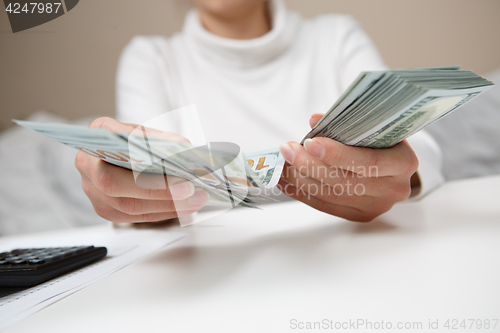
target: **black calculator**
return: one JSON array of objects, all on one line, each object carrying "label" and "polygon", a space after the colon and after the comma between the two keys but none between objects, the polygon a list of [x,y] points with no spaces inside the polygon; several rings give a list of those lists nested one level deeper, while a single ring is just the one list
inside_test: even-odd
[{"label": "black calculator", "polygon": [[75,246],[71,247],[32,248],[28,249],[18,249],[7,252],[0,253],[0,288],[11,287],[30,287],[44,282],[71,271],[86,265],[106,256],[108,250],[104,247],[84,246]]}]

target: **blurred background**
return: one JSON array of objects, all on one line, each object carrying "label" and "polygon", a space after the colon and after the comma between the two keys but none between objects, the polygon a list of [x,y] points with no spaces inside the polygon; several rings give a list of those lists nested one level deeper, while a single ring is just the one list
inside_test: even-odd
[{"label": "blurred background", "polygon": [[[76,119],[90,116],[115,115],[115,98],[114,84],[117,62],[121,51],[132,37],[139,34],[152,34],[170,36],[181,29],[184,16],[191,5],[189,0],[148,0],[144,1],[120,0],[83,0],[75,9],[55,20],[34,28],[13,35],[5,12],[0,14],[0,130],[13,126],[11,118],[24,119],[37,110],[46,110],[69,119]],[[485,74],[500,66],[500,45],[498,41],[500,30],[500,0],[421,0],[417,1],[387,0],[284,0],[289,9],[300,11],[305,18],[328,13],[346,13],[355,17],[374,40],[390,68],[423,67],[453,65],[462,65],[464,69],[471,69],[480,74]]]}]

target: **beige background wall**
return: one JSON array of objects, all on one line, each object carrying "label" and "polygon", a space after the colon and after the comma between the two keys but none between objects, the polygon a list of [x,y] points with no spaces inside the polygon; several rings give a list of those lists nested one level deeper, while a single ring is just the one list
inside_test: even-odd
[{"label": "beige background wall", "polygon": [[[159,34],[168,36],[181,28],[184,15],[189,6],[189,0],[82,0],[72,11],[56,20],[20,33],[12,34],[5,11],[0,14],[0,130],[11,125],[10,119],[26,117],[36,110],[48,110],[72,119],[86,116],[113,115],[115,110],[114,97],[114,80],[117,61],[121,50],[135,34]],[[306,17],[335,12],[350,14],[359,20],[378,46],[388,65],[392,68],[438,66],[459,64],[482,75],[500,66],[500,0],[286,0],[287,7],[301,12]]]}]

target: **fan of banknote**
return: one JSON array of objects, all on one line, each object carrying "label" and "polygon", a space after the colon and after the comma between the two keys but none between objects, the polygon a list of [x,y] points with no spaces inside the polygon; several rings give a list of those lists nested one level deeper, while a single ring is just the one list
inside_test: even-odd
[{"label": "fan of banknote", "polygon": [[[242,153],[237,145],[227,142],[210,143],[204,146],[194,146],[188,143],[169,141],[156,136],[141,125],[131,133],[115,133],[104,130],[61,124],[39,123],[13,120],[19,125],[115,165],[133,170],[136,181],[140,187],[140,174],[156,174],[179,177],[193,182],[195,186],[203,188],[210,194],[212,203],[226,203],[254,208],[258,199],[269,199],[262,190],[274,187],[278,183],[285,161],[277,148],[251,153]],[[302,141],[315,137],[328,137],[349,145],[379,149],[391,147],[468,102],[492,87],[493,83],[470,71],[461,70],[457,67],[451,67],[362,72]]]},{"label": "fan of banknote", "polygon": [[268,196],[261,194],[266,189],[274,187],[279,179],[285,162],[278,149],[273,149],[246,154],[240,151],[238,145],[228,142],[212,142],[208,145],[198,146],[183,142],[179,142],[163,139],[156,136],[157,131],[140,126],[130,133],[116,133],[105,130],[65,124],[42,123],[13,120],[19,125],[30,129],[49,138],[115,165],[132,170],[137,184],[144,187],[153,185],[149,182],[141,182],[141,174],[158,174],[183,178],[193,182],[195,186],[203,188],[210,194],[212,204],[225,203],[255,208],[255,199],[261,199],[270,200]]}]

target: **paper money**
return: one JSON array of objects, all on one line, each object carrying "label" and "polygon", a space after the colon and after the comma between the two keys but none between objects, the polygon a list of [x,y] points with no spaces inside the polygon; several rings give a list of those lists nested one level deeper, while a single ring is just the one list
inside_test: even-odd
[{"label": "paper money", "polygon": [[[115,133],[104,130],[69,125],[14,121],[19,125],[33,130],[43,135],[110,163],[133,171],[137,182],[141,173],[152,173],[183,178],[204,189],[210,194],[211,202],[254,207],[255,199],[269,199],[262,190],[274,187],[279,181],[284,165],[284,159],[277,148],[245,154],[235,144],[227,142],[213,142],[200,146],[160,139],[143,126],[139,126],[131,133]],[[491,88],[494,84],[469,71],[461,71],[456,67],[409,69],[361,73],[303,140],[319,136],[331,138],[350,145],[372,148],[388,148],[410,136]]]},{"label": "paper money", "polygon": [[[188,143],[169,141],[135,133],[115,133],[104,130],[71,125],[30,122],[15,120],[18,125],[28,128],[57,141],[109,163],[132,170],[137,174],[144,172],[180,177],[193,182],[195,186],[203,188],[210,194],[212,203],[223,203],[238,204],[248,207],[255,207],[253,199],[264,198],[258,189],[272,187],[277,184],[285,161],[277,149],[247,154],[242,153],[237,145],[225,142],[196,147]],[[256,161],[256,167],[252,168],[250,161]]]},{"label": "paper money", "polygon": [[349,145],[372,148],[388,148],[409,137],[440,118],[454,111],[461,106],[493,87],[493,83],[479,76],[471,71],[460,71],[458,66],[452,67],[395,70],[372,72],[363,72],[358,77],[302,141],[318,136],[331,138]]}]

